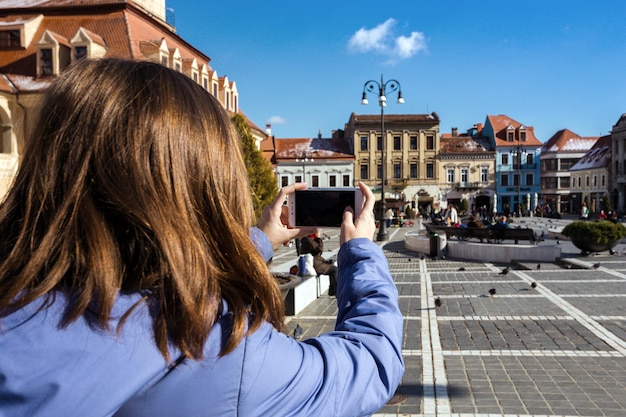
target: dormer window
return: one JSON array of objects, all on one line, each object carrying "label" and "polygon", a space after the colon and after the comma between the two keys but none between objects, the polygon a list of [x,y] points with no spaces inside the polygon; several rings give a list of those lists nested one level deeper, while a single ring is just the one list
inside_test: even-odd
[{"label": "dormer window", "polygon": [[72,47],[72,62],[76,62],[86,58],[100,58],[105,56],[107,49],[103,38],[97,34],[82,27],[80,27],[70,42]]},{"label": "dormer window", "polygon": [[521,141],[525,142],[526,140],[526,131],[520,131],[520,141]]},{"label": "dormer window", "polygon": [[21,39],[21,34],[20,30],[0,30],[0,48],[13,48],[22,46]]},{"label": "dormer window", "polygon": [[39,51],[39,69],[40,75],[46,76],[53,74],[53,52],[51,48],[41,48]]},{"label": "dormer window", "polygon": [[78,46],[74,48],[74,61],[78,61],[82,59],[87,58],[88,54],[88,51],[86,46]]},{"label": "dormer window", "polygon": [[508,133],[507,131],[507,141],[509,142],[513,142],[514,140],[514,132],[509,131]]},{"label": "dormer window", "polygon": [[46,30],[37,44],[37,76],[59,75],[71,62],[71,48],[70,43],[67,39],[60,35],[51,31]]}]

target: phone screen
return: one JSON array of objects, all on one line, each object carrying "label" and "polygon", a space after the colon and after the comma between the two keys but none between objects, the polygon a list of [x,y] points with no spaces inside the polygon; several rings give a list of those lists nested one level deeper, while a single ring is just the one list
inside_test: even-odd
[{"label": "phone screen", "polygon": [[338,227],[342,224],[344,209],[349,206],[356,210],[361,209],[355,207],[355,189],[333,190],[319,190],[310,189],[306,190],[295,191],[295,203],[294,207],[295,215],[295,224],[298,226],[313,226]]}]

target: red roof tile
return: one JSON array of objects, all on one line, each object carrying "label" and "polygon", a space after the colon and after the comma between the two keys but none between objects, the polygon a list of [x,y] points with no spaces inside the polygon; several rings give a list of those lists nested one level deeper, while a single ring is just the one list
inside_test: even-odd
[{"label": "red roof tile", "polygon": [[[530,126],[526,126],[505,115],[487,115],[488,122],[493,127],[495,134],[495,146],[510,146],[513,144],[519,144],[517,133],[524,128],[526,132],[526,140],[523,144],[530,146],[541,146],[542,142],[537,139],[534,133],[534,127]],[[516,132],[515,142],[513,143],[507,141],[507,131],[513,128]]]}]

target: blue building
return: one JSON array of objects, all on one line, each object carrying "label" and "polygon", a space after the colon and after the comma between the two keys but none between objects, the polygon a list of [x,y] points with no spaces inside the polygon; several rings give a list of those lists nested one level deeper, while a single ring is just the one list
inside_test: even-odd
[{"label": "blue building", "polygon": [[540,172],[540,159],[542,143],[536,138],[533,127],[524,125],[505,115],[488,115],[482,131],[482,136],[488,139],[496,153],[495,171],[496,195],[496,212],[516,216],[527,215],[533,211],[541,201]]}]

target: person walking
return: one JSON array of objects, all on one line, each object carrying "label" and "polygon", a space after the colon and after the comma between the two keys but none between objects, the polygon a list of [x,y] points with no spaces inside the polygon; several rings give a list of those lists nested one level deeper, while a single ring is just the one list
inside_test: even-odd
[{"label": "person walking", "polygon": [[256,220],[238,134],[221,103],[189,77],[155,62],[108,59],[78,61],[62,73],[44,94],[28,138],[16,180],[0,208],[0,416],[162,417],[179,416],[363,416],[375,413],[393,396],[405,370],[402,355],[403,318],[398,306],[398,294],[381,248],[371,241],[375,231],[373,193],[360,182],[366,202],[356,219],[352,207],[343,211],[338,258],[337,299],[338,314],[334,331],[299,341],[283,333],[285,306],[277,283],[266,265],[279,245],[317,231],[313,228],[288,228],[282,220],[286,196],[307,186],[303,183],[286,186]]}]

